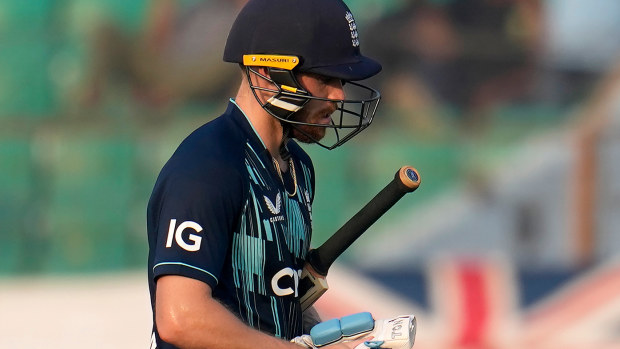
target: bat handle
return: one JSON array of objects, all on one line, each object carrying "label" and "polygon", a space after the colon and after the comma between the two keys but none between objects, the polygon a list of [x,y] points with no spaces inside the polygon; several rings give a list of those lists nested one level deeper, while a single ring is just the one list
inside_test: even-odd
[{"label": "bat handle", "polygon": [[416,190],[419,186],[421,180],[418,171],[414,168],[410,166],[404,166],[399,169],[395,175],[395,181],[400,183],[406,188],[403,188],[404,194]]},{"label": "bat handle", "polygon": [[407,193],[415,191],[419,187],[421,179],[417,170],[410,166],[403,166],[396,173],[393,180],[389,183],[359,211],[325,242],[318,248],[310,251],[307,260],[318,274],[325,276],[329,268],[336,258],[340,255],[379,218]]}]

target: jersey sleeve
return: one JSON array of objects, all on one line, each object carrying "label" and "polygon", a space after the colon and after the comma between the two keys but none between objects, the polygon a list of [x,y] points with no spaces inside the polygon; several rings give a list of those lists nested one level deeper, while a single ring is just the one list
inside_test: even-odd
[{"label": "jersey sleeve", "polygon": [[155,235],[150,247],[154,253],[152,265],[153,279],[163,275],[180,275],[200,280],[208,284],[213,288],[218,283],[218,279],[228,251],[229,241],[236,226],[236,221],[243,202],[243,185],[240,174],[224,167],[207,166],[201,168],[203,172],[189,169],[170,171],[158,180],[158,185],[152,198],[155,209],[153,215],[154,231],[148,233]]}]

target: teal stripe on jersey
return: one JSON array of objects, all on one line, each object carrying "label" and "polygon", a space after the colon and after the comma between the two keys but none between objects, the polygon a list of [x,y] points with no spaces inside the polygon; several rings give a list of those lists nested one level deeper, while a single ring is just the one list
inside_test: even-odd
[{"label": "teal stripe on jersey", "polygon": [[179,265],[198,270],[207,274],[213,278],[215,279],[216,283],[219,282],[216,276],[215,276],[211,273],[203,269],[184,263],[178,262],[163,262],[156,264],[153,268],[153,272],[158,266],[167,265]]},{"label": "teal stripe on jersey", "polygon": [[[246,143],[246,152],[245,161],[247,169],[255,183],[259,184],[264,187],[268,187],[267,182],[261,175],[261,171],[257,170],[260,168],[267,169],[256,152],[249,143]],[[260,183],[256,182],[257,179]]]},{"label": "teal stripe on jersey", "polygon": [[304,258],[308,248],[308,238],[309,236],[300,205],[299,201],[287,198],[285,201],[285,208],[287,215],[287,222],[288,234],[285,234],[290,252],[294,254],[298,258]]},{"label": "teal stripe on jersey", "polygon": [[271,301],[271,307],[274,320],[275,327],[275,331],[274,336],[279,337],[277,338],[282,338],[282,331],[280,323],[278,311],[277,300],[274,296],[270,297]]},{"label": "teal stripe on jersey", "polygon": [[263,227],[266,234],[267,241],[273,241],[273,232],[271,227],[271,223],[268,219],[264,219],[263,222]]},{"label": "teal stripe on jersey", "polygon": [[235,286],[245,292],[254,292],[265,295],[266,289],[265,276],[263,272],[265,264],[265,242],[261,239],[249,236],[242,233],[235,233],[233,236],[233,249],[232,254]]},{"label": "teal stripe on jersey", "polygon": [[[277,248],[279,261],[281,261],[283,260],[282,249],[280,240],[281,234],[276,233],[275,235],[275,239]],[[276,228],[274,227],[275,223],[269,223],[272,225],[273,229],[273,230],[277,232]]]},{"label": "teal stripe on jersey", "polygon": [[[252,180],[255,184],[259,184],[259,181],[255,174],[253,170],[253,167],[252,169],[246,160],[246,167],[249,174]],[[262,185],[262,180],[261,183]]]},{"label": "teal stripe on jersey", "polygon": [[[253,188],[251,186],[250,191],[255,213],[254,218],[254,220],[256,224],[255,225],[253,221],[249,226],[245,226],[251,230],[249,235],[253,236],[257,235],[260,238],[262,238],[262,225],[257,221],[259,220],[261,216],[260,214],[262,210],[255,193]],[[258,229],[257,230],[256,234],[254,234],[254,228]]]},{"label": "teal stripe on jersey", "polygon": [[247,155],[251,155],[246,153],[246,160],[247,159],[257,159],[259,162],[262,168],[265,168],[264,164],[260,160],[260,158],[252,146],[248,143],[246,143],[247,149],[251,152],[253,156],[247,156]]},{"label": "teal stripe on jersey", "polygon": [[[239,253],[233,252],[232,255],[232,266],[233,270],[238,271],[236,270],[241,270],[242,267],[240,266],[241,262]],[[241,287],[240,273],[236,272],[233,272],[233,279],[235,287],[238,289]],[[235,237],[239,234],[234,232],[233,236],[232,247],[232,251],[237,251],[239,250],[239,240]]]},{"label": "teal stripe on jersey", "polygon": [[265,187],[268,187],[264,179],[256,168],[254,162],[248,159],[246,159],[246,166],[247,170],[255,184]]},{"label": "teal stripe on jersey", "polygon": [[301,164],[302,171],[304,175],[304,183],[309,193],[312,193],[312,184],[310,180],[311,176],[310,169],[302,163]]},{"label": "teal stripe on jersey", "polygon": [[251,302],[249,292],[243,292],[243,297],[245,305],[246,313],[246,320],[248,325],[252,327],[254,327],[254,318],[253,313],[254,315],[253,307],[251,306]]}]

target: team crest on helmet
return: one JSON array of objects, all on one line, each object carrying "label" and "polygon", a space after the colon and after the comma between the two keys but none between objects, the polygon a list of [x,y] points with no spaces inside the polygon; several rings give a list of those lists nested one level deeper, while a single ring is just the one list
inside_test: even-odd
[{"label": "team crest on helmet", "polygon": [[348,22],[351,35],[352,46],[354,47],[358,47],[360,45],[358,32],[357,29],[356,25],[355,20],[351,12],[347,11],[345,14],[345,18]]}]

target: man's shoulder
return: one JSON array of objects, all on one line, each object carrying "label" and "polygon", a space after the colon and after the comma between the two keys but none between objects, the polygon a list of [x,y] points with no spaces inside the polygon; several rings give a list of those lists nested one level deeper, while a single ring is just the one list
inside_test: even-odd
[{"label": "man's shoulder", "polygon": [[237,157],[237,152],[242,152],[246,142],[246,138],[242,131],[237,127],[230,117],[224,114],[204,124],[193,131],[181,142],[173,156],[187,156],[199,158],[214,158],[224,162],[227,159]]},{"label": "man's shoulder", "polygon": [[243,157],[245,145],[245,140],[242,134],[222,115],[213,120],[199,127],[189,134],[179,145],[165,165],[161,173],[165,175],[183,175],[186,179],[193,178],[197,180],[203,178],[208,178],[221,173],[224,177],[233,175],[243,168]]},{"label": "man's shoulder", "polygon": [[224,114],[204,124],[196,129],[187,136],[180,145],[179,148],[184,147],[198,147],[203,154],[207,154],[211,152],[220,151],[228,152],[233,151],[237,148],[242,148],[245,143],[245,135],[233,121],[230,116]]}]

